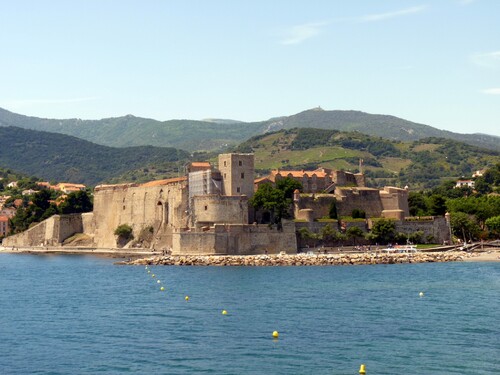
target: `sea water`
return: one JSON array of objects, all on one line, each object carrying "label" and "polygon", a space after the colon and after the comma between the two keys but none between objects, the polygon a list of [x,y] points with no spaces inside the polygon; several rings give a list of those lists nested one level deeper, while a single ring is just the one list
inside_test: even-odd
[{"label": "sea water", "polygon": [[[0,254],[0,374],[350,374],[357,374],[361,364],[366,364],[366,374],[500,374],[500,263],[452,263],[311,267],[186,267],[164,266],[116,266],[113,259],[82,256],[45,256]],[[273,339],[272,331],[279,331],[279,339]]]}]

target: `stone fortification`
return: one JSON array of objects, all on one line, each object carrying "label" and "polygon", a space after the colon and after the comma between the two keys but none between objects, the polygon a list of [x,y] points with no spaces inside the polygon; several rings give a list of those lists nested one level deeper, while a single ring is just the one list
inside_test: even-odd
[{"label": "stone fortification", "polygon": [[[66,239],[77,233],[84,233],[84,222],[81,214],[71,214],[69,215],[55,215],[44,221],[35,225],[27,230],[21,233],[7,237],[3,240],[2,245],[8,247],[13,246],[17,247],[28,246],[59,246]],[[89,230],[89,215],[85,219],[85,227]]]},{"label": "stone fortification", "polygon": [[254,154],[240,154],[232,153],[230,154],[220,154],[218,160],[218,169],[222,176],[222,194],[228,196],[245,195],[250,199],[254,193]]},{"label": "stone fortification", "polygon": [[409,217],[402,221],[396,221],[396,232],[411,234],[419,231],[423,232],[423,238],[424,242],[437,243],[443,243],[446,241],[450,241],[450,229],[444,217],[424,217],[420,218],[416,217]]},{"label": "stone fortification", "polygon": [[316,220],[321,218],[328,217],[331,204],[335,202],[338,216],[351,216],[353,209],[363,210],[367,217],[388,217],[401,220],[408,215],[408,190],[391,187],[387,187],[382,190],[372,188],[356,187],[337,187],[334,194],[301,194],[294,201],[294,211],[296,219],[305,220]]},{"label": "stone fortification", "polygon": [[247,254],[276,254],[281,252],[292,253],[297,253],[297,247],[295,227],[294,222],[284,222],[282,230],[279,231],[275,228],[271,228],[267,225],[216,225],[207,231],[197,231],[193,230],[187,231],[177,232],[173,234],[173,254],[180,254],[185,253],[189,249],[189,254],[203,254],[207,255],[224,254],[230,255]]},{"label": "stone fortification", "polygon": [[[294,222],[284,222],[282,231],[267,225],[254,225],[254,211],[247,203],[254,193],[254,154],[221,154],[218,160],[218,170],[205,162],[190,164],[186,169],[190,176],[139,184],[101,185],[94,189],[94,213],[55,216],[35,226],[24,233],[3,239],[6,246],[20,246],[61,245],[64,240],[76,233],[85,233],[93,242],[91,246],[99,248],[114,248],[122,246],[148,247],[153,250],[162,250],[178,254],[230,254],[295,253],[297,249],[296,227]],[[408,215],[408,190],[388,187],[381,190],[364,187],[364,175],[321,169],[312,172],[296,171],[270,174],[279,179],[288,175],[307,183],[310,189],[334,190],[334,194],[304,194],[294,193],[294,218],[306,221],[309,228],[315,231],[325,224],[319,222],[316,229],[315,220],[328,217],[331,205],[335,203],[338,216],[351,216],[353,209],[363,210],[369,218],[387,217],[400,220],[397,228],[399,232],[423,231],[425,239],[432,238],[441,242],[442,234],[449,234],[448,230],[438,222],[413,223],[401,220]],[[122,223],[132,227],[134,240],[125,245],[118,242],[114,232]],[[356,185],[355,187],[334,187],[341,184]],[[338,223],[329,223],[338,231]]]},{"label": "stone fortification", "polygon": [[338,186],[350,186],[365,187],[365,179],[364,175],[359,173],[355,174],[349,172],[337,170],[331,170],[331,174],[333,182]]},{"label": "stone fortification", "polygon": [[171,234],[174,228],[188,227],[188,206],[186,177],[174,179],[155,181],[144,184],[129,184],[100,186],[96,187],[94,194],[94,207],[95,241],[97,247],[117,247],[114,231],[121,224],[131,225],[134,236],[136,239],[144,229],[151,228],[154,234],[152,247],[167,248],[172,246]]},{"label": "stone fortification", "polygon": [[238,196],[204,195],[193,197],[191,201],[192,203],[192,226],[203,226],[217,224],[248,224],[248,199],[245,195]]}]

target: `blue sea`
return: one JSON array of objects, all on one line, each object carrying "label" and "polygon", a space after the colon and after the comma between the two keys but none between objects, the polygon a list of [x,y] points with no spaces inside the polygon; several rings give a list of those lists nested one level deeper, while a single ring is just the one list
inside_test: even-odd
[{"label": "blue sea", "polygon": [[[85,256],[49,256],[0,254],[0,374],[357,374],[362,363],[368,374],[500,374],[500,263],[452,263],[311,267],[195,267],[153,266],[148,273],[144,266],[116,266],[116,259]],[[272,331],[279,331],[279,339],[273,339]]]}]

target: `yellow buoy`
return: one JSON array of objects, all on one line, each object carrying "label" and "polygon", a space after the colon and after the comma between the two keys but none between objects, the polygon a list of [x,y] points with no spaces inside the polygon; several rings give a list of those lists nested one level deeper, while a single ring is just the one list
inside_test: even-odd
[{"label": "yellow buoy", "polygon": [[422,293],[421,291],[419,294],[420,297],[423,297],[424,295],[423,291]]},{"label": "yellow buoy", "polygon": [[223,315],[227,315],[227,311],[226,310],[222,310],[222,313]]},{"label": "yellow buoy", "polygon": [[189,296],[185,296],[185,300],[188,301],[189,301],[190,297],[189,299]]},{"label": "yellow buoy", "polygon": [[147,272],[148,274],[152,272],[150,271],[149,269]]},{"label": "yellow buoy", "polygon": [[162,291],[164,291],[164,287],[163,286],[159,289]]},{"label": "yellow buoy", "polygon": [[156,275],[152,274],[152,278],[156,277],[154,276]]},{"label": "yellow buoy", "polygon": [[279,332],[277,331],[273,331],[272,335],[274,339],[275,338],[278,338],[279,336]]},{"label": "yellow buoy", "polygon": [[148,268],[148,266],[145,266],[146,271]]},{"label": "yellow buoy", "polygon": [[160,283],[162,282],[159,280],[157,280],[158,285]]},{"label": "yellow buoy", "polygon": [[361,364],[359,372],[359,374],[366,374],[366,372],[365,365],[363,364]]}]

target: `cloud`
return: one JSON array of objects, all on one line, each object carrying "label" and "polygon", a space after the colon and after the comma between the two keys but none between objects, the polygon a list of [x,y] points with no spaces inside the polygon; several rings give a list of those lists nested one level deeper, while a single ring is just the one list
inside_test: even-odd
[{"label": "cloud", "polygon": [[486,53],[476,54],[471,57],[472,61],[477,65],[485,67],[493,67],[500,66],[500,51],[493,51],[495,52],[490,52]]},{"label": "cloud", "polygon": [[359,17],[358,21],[365,22],[373,22],[385,20],[413,14],[420,13],[428,7],[424,5],[420,5],[422,6],[418,6],[391,12],[382,13],[376,14],[372,14]]},{"label": "cloud", "polygon": [[284,38],[281,42],[281,44],[288,45],[299,44],[309,39],[318,35],[323,31],[322,28],[328,23],[324,22],[319,22],[317,23],[309,23],[295,26],[291,28],[286,32],[286,36]]},{"label": "cloud", "polygon": [[481,91],[482,93],[490,95],[500,95],[500,88],[488,88],[490,89],[485,89]]}]

